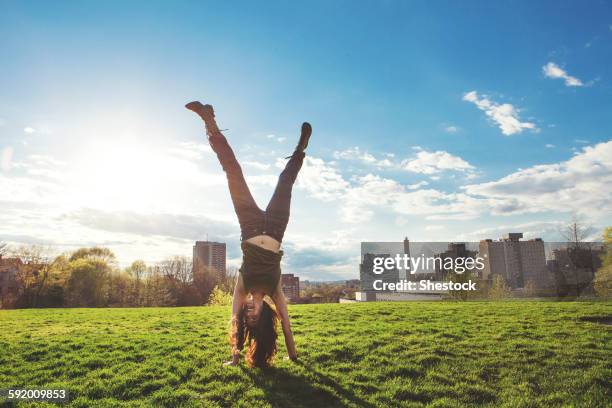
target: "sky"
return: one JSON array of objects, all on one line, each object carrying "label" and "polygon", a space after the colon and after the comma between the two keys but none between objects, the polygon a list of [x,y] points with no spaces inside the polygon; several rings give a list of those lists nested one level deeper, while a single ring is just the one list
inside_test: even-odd
[{"label": "sky", "polygon": [[239,230],[221,167],[208,145],[201,122],[182,106],[193,99],[214,105],[218,121],[239,158],[256,201],[265,209],[286,156],[293,152],[303,120],[314,126],[305,162],[294,189],[291,220],[284,238],[283,270],[305,279],[330,280],[358,278],[360,241],[470,241],[499,237],[510,231],[558,242],[561,228],[576,215],[595,240],[612,221],[612,2],[535,2],[313,1],[303,5],[294,2],[106,1],[0,1],[0,239],[12,245],[38,244],[57,254],[84,246],[108,246],[124,266],[139,258],[151,264],[173,255],[191,255],[194,240],[226,241],[230,266],[240,266]]}]

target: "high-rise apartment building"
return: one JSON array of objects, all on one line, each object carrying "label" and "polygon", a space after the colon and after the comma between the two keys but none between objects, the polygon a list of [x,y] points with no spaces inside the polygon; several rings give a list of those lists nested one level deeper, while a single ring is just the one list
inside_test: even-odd
[{"label": "high-rise apartment building", "polygon": [[527,281],[532,281],[539,286],[547,285],[550,278],[546,265],[546,261],[544,244],[541,238],[536,238],[531,240],[521,241],[523,233],[509,233],[497,242],[490,239],[480,241],[479,248],[479,256],[484,259],[483,279],[491,280],[494,275],[502,275],[511,288],[522,288]]},{"label": "high-rise apartment building", "polygon": [[217,242],[207,241],[197,241],[193,247],[193,265],[194,271],[210,271],[220,278],[224,278],[226,274],[226,244]]},{"label": "high-rise apartment building", "polygon": [[288,300],[292,302],[296,302],[300,297],[300,287],[299,278],[293,274],[281,274],[281,281],[280,281],[283,293]]},{"label": "high-rise apartment building", "polygon": [[21,264],[21,260],[17,258],[2,258],[0,255],[0,300],[6,296],[17,288],[17,283],[16,279],[18,270]]}]

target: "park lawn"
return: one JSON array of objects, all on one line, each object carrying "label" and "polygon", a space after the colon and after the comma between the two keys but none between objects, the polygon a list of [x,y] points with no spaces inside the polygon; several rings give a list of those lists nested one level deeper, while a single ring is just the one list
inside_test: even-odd
[{"label": "park lawn", "polygon": [[221,366],[228,357],[227,334],[230,307],[111,309],[52,309],[0,311],[0,388],[21,387],[70,390],[72,407],[208,406],[281,407],[323,407],[344,406],[369,407],[540,406],[610,406],[612,373],[611,326],[597,322],[596,318],[612,316],[612,302],[531,302],[509,301],[505,302],[427,302],[296,305],[290,308],[300,361],[297,365],[281,358],[286,354],[280,334],[281,353],[274,368],[264,370]]}]

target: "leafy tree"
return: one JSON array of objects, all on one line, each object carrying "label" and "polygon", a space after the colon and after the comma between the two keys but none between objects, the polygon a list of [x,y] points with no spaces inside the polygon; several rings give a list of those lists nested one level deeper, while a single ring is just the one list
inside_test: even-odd
[{"label": "leafy tree", "polygon": [[140,306],[142,303],[142,296],[143,286],[142,282],[147,272],[147,267],[144,261],[138,260],[132,263],[126,270],[126,271],[133,280],[132,288],[130,296],[130,304],[134,306]]},{"label": "leafy tree", "polygon": [[492,284],[488,292],[489,298],[494,299],[502,299],[510,297],[511,293],[511,290],[506,281],[501,275],[496,274],[493,278]]},{"label": "leafy tree", "polygon": [[594,288],[597,295],[603,297],[608,297],[612,296],[612,227],[607,227],[604,232],[603,240],[604,242],[604,252],[602,256],[602,264],[595,274],[594,284]]},{"label": "leafy tree", "polygon": [[[472,278],[472,274],[469,270],[461,273],[457,273],[453,271],[449,271],[447,274],[447,280],[452,282],[463,283],[468,282]],[[449,290],[449,296],[454,299],[458,300],[462,300],[464,301],[473,296],[472,295],[469,290]]]},{"label": "leafy tree", "polygon": [[525,282],[524,287],[524,292],[527,297],[535,297],[537,294],[537,287],[536,283],[533,279],[529,279]]},{"label": "leafy tree", "polygon": [[89,248],[81,248],[71,254],[69,261],[74,261],[80,259],[85,259],[98,260],[112,266],[116,266],[116,257],[114,253],[108,248],[100,247],[93,247]]},{"label": "leafy tree", "polygon": [[43,290],[38,301],[38,307],[60,307],[64,305],[65,299],[64,300],[66,283],[69,276],[69,272],[68,268],[69,264],[67,257],[64,255],[60,255],[53,260],[49,266],[48,271],[48,276],[45,288]]},{"label": "leafy tree", "polygon": [[176,301],[169,289],[168,281],[161,271],[161,267],[159,265],[155,265],[148,268],[146,279],[144,283],[143,304],[146,306],[171,306],[176,305]]},{"label": "leafy tree", "polygon": [[108,285],[106,288],[105,305],[111,307],[118,307],[133,306],[132,302],[132,290],[133,284],[131,276],[128,273],[115,270],[111,270],[107,279]]},{"label": "leafy tree", "polygon": [[209,298],[208,305],[215,305],[224,306],[231,305],[233,298],[231,293],[222,289],[217,285],[213,290]]},{"label": "leafy tree", "polygon": [[194,300],[199,304],[203,304],[208,303],[215,287],[221,291],[229,292],[233,291],[233,287],[228,287],[227,283],[228,279],[227,275],[220,276],[215,270],[199,265],[194,265],[193,276],[193,285],[197,293],[198,300]]},{"label": "leafy tree", "polygon": [[86,307],[96,307],[105,306],[106,302],[104,287],[111,272],[110,266],[105,262],[99,259],[95,259],[77,258],[69,263],[70,276],[67,282],[67,297],[69,306]]}]

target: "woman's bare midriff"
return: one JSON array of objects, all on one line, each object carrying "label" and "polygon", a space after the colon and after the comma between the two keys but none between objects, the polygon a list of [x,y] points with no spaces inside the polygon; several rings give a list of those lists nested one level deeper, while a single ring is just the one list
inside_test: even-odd
[{"label": "woman's bare midriff", "polygon": [[245,240],[250,243],[271,251],[279,253],[280,248],[280,242],[273,238],[267,235],[258,235]]}]

